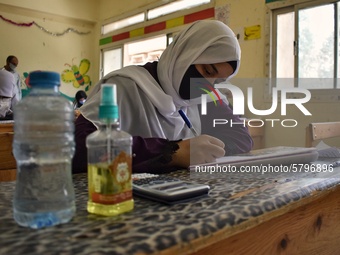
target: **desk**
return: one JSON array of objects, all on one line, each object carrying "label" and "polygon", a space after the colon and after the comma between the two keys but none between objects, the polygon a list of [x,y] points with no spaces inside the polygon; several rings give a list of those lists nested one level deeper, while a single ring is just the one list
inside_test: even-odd
[{"label": "desk", "polygon": [[13,129],[14,125],[14,121],[0,121],[0,182],[5,181],[12,181],[16,179],[16,162],[14,157],[12,153],[12,144],[14,135],[14,131]]},{"label": "desk", "polygon": [[[87,195],[87,182],[85,173],[74,175],[74,182],[77,201],[77,214],[69,223],[45,229],[35,230],[20,227],[13,221],[11,203],[15,182],[0,183],[0,254],[68,255],[121,254],[161,254],[165,255],[188,254],[213,254],[262,255],[287,254],[291,255],[302,254],[340,254],[340,168],[336,168],[333,173],[283,176],[279,174],[267,177],[251,174],[229,174],[222,178],[196,180],[210,185],[212,189],[208,197],[197,199],[186,203],[169,206],[135,197],[135,210],[115,217],[104,217],[88,214],[86,210]],[[190,179],[189,173],[184,170],[174,172],[169,175],[186,180]]]}]

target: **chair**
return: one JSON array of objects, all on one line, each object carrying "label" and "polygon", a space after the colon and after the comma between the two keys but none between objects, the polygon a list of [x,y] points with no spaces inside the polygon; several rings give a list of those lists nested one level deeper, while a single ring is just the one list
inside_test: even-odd
[{"label": "chair", "polygon": [[311,123],[307,126],[306,131],[306,147],[313,147],[313,142],[315,141],[324,139],[329,138],[340,137],[340,122],[320,122],[316,123]]}]

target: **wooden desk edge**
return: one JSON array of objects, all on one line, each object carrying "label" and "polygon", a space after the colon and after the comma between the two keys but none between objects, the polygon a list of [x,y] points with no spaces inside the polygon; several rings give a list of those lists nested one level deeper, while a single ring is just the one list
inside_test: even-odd
[{"label": "wooden desk edge", "polygon": [[3,182],[15,181],[16,179],[16,169],[7,169],[5,170],[0,170],[0,183]]},{"label": "wooden desk edge", "polygon": [[[340,243],[336,240],[340,240],[340,184],[329,189],[315,192],[310,196],[290,204],[278,211],[274,211],[258,217],[239,225],[237,230],[231,228],[228,230],[221,230],[209,236],[195,240],[185,245],[177,246],[156,254],[168,255],[177,254],[187,254],[198,255],[213,254],[218,255],[233,254],[237,255],[242,254],[282,254],[287,249],[291,249],[287,254],[335,254],[334,252],[340,250]],[[306,235],[313,235],[304,228],[307,226],[312,229],[317,228],[323,228],[322,239],[324,242],[329,239],[327,244],[321,248],[316,246],[317,240],[311,242],[307,240],[302,246],[310,252],[302,253],[301,243],[295,243],[298,238],[303,239]],[[303,230],[297,232],[299,226],[290,229],[291,224],[284,226],[289,222],[294,223],[293,219],[302,219],[298,223]],[[323,217],[331,221],[328,226],[323,223]],[[295,240],[289,235],[290,230],[295,238]],[[330,240],[329,234],[335,237]],[[311,252],[317,249],[319,253]],[[289,246],[290,243],[294,243],[294,245]],[[281,229],[276,229],[277,225]],[[328,245],[331,241],[333,245]]]},{"label": "wooden desk edge", "polygon": [[14,126],[14,122],[12,123],[1,123],[0,121],[0,133],[13,132]]}]

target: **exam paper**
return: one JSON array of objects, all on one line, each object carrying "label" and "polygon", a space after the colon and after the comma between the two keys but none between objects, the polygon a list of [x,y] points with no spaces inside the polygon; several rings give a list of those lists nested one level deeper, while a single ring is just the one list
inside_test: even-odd
[{"label": "exam paper", "polygon": [[250,151],[249,153],[245,153],[232,156],[227,156],[219,158],[214,162],[189,166],[189,169],[195,169],[200,166],[219,165],[245,166],[248,165],[262,165],[266,164],[277,165],[300,164],[309,163],[315,161],[318,157],[318,153],[316,148],[297,147],[277,146],[278,147],[273,147],[255,150]]}]

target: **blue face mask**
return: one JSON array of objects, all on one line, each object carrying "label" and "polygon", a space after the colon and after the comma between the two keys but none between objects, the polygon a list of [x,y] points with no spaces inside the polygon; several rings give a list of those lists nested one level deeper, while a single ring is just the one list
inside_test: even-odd
[{"label": "blue face mask", "polygon": [[14,64],[10,63],[9,64],[10,69],[14,72],[16,71],[16,66]]},{"label": "blue face mask", "polygon": [[87,100],[81,100],[80,99],[79,104],[83,105],[86,101]]}]

